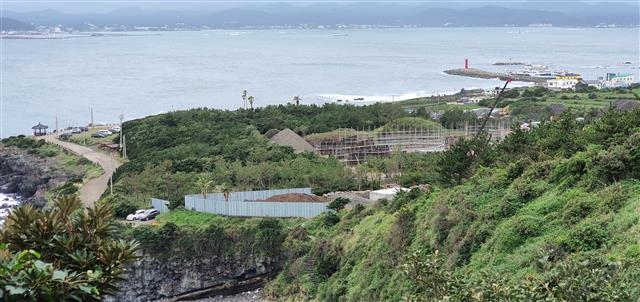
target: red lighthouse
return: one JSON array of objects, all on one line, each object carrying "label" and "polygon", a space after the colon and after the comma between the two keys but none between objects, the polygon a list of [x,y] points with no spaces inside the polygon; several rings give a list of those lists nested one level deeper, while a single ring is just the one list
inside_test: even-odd
[{"label": "red lighthouse", "polygon": [[469,65],[468,58],[465,58],[464,63],[464,68],[467,69],[469,68]]}]

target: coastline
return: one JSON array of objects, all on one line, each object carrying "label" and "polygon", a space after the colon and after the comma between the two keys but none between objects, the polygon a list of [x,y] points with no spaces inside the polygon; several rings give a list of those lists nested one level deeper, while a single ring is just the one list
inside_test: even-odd
[{"label": "coastline", "polygon": [[21,203],[21,198],[15,194],[8,194],[0,193],[0,226],[2,226],[3,225],[6,218],[9,214],[12,208],[16,207],[17,206]]}]

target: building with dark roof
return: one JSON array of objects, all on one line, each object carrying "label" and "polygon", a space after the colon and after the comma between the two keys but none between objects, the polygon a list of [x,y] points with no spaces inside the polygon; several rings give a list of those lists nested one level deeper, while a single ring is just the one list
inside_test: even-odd
[{"label": "building with dark roof", "polygon": [[44,125],[39,122],[38,124],[32,127],[32,128],[34,131],[34,136],[40,136],[47,135],[47,132],[48,126]]}]

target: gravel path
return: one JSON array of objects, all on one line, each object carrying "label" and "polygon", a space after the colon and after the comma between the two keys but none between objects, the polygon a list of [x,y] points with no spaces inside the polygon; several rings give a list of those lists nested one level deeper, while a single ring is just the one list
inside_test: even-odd
[{"label": "gravel path", "polygon": [[105,153],[91,148],[59,140],[53,134],[41,137],[47,142],[56,144],[78,155],[82,156],[95,163],[101,166],[104,172],[101,176],[91,179],[80,188],[80,198],[83,204],[88,207],[92,207],[108,187],[109,180],[115,169],[121,165],[116,159]]}]

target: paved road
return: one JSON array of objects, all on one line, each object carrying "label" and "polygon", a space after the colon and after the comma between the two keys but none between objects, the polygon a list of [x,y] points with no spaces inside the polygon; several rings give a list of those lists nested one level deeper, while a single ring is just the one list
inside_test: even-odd
[{"label": "paved road", "polygon": [[54,135],[48,135],[42,137],[45,141],[56,144],[78,155],[82,156],[95,163],[101,166],[104,172],[101,176],[91,179],[80,188],[80,198],[83,204],[88,207],[92,207],[94,204],[108,187],[109,183],[109,180],[115,169],[121,165],[121,163],[107,153],[87,147],[68,142],[58,140]]}]

